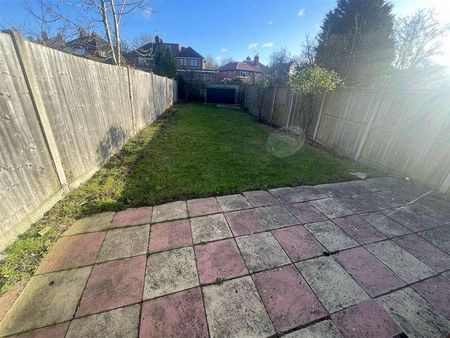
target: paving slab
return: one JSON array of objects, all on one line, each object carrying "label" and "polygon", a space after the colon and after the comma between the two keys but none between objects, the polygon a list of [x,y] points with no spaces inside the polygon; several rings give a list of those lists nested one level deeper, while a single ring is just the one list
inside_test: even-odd
[{"label": "paving slab", "polygon": [[194,253],[192,246],[178,249],[156,253],[148,256],[144,290],[144,300],[145,300],[191,288],[199,285]]},{"label": "paving slab", "polygon": [[416,258],[400,246],[391,241],[385,241],[367,245],[366,248],[396,274],[408,283],[416,282],[436,274],[436,272]]},{"label": "paving slab", "polygon": [[446,337],[450,331],[450,322],[443,315],[439,313],[418,294],[410,288],[406,288],[383,296],[377,299],[377,301],[391,317],[402,330],[411,338],[427,338]]},{"label": "paving slab", "polygon": [[223,280],[241,276],[248,273],[246,266],[237,246],[234,239],[228,239],[195,246],[195,253],[197,260],[197,266],[201,284],[205,284],[219,282]]},{"label": "paving slab", "polygon": [[133,227],[121,228],[108,231],[100,251],[97,258],[97,262],[100,262],[122,258],[141,255],[147,253],[148,242],[150,227],[149,225],[142,225]]},{"label": "paving slab", "polygon": [[437,309],[448,319],[450,319],[450,281],[443,277],[439,276],[425,280],[413,285],[412,288]]},{"label": "paving slab", "polygon": [[298,186],[293,188],[294,191],[299,194],[303,197],[303,201],[308,201],[326,198],[329,197],[319,189],[314,186]]},{"label": "paving slab", "polygon": [[225,217],[234,235],[234,236],[238,236],[251,234],[268,230],[265,222],[254,209],[249,210],[244,210],[232,212],[225,213]]},{"label": "paving slab", "polygon": [[255,209],[258,214],[264,221],[268,229],[273,229],[292,225],[299,224],[298,220],[284,207],[280,205],[275,205],[271,206],[261,207]]},{"label": "paving slab", "polygon": [[421,198],[413,204],[418,204],[427,208],[435,212],[443,221],[446,220],[446,223],[450,223],[450,200],[443,198],[443,194],[438,194],[438,196],[433,196],[433,194],[428,195]]},{"label": "paving slab", "polygon": [[269,192],[276,198],[278,202],[285,203],[290,203],[303,202],[305,201],[305,197],[300,191],[296,191],[296,190],[290,187],[283,187],[285,188],[281,188],[269,189]]},{"label": "paving slab", "polygon": [[192,238],[190,224],[189,220],[178,220],[169,222],[154,224],[152,225],[150,230],[149,251],[154,252],[187,246],[192,245]]},{"label": "paving slab", "polygon": [[79,317],[136,303],[142,299],[142,292],[144,280],[146,256],[140,256],[111,261],[99,264],[94,267],[88,281],[75,316]]},{"label": "paving slab", "polygon": [[395,207],[400,205],[393,205],[386,196],[381,196],[377,193],[373,192],[371,193],[360,194],[355,196],[354,197],[354,198],[361,202],[370,206],[375,210],[381,210]]},{"label": "paving slab", "polygon": [[301,224],[311,223],[328,220],[328,218],[311,205],[307,203],[295,203],[286,205],[286,207],[297,219],[300,225]]},{"label": "paving slab", "polygon": [[358,195],[353,195],[355,196],[351,196],[339,197],[335,198],[340,204],[355,214],[365,213],[369,212],[374,211],[374,208],[358,200]]},{"label": "paving slab", "polygon": [[92,215],[76,220],[62,235],[65,236],[84,233],[95,232],[111,229],[112,227],[112,221],[115,214],[114,212],[105,212],[97,214]]},{"label": "paving slab", "polygon": [[218,196],[217,199],[221,208],[223,212],[239,210],[244,209],[251,208],[251,204],[247,201],[245,197],[239,194],[233,194],[235,195]]},{"label": "paving slab", "polygon": [[318,299],[293,265],[289,265],[271,270],[256,273],[253,277],[256,286],[277,332],[281,333],[323,317],[327,316],[327,312]]},{"label": "paving slab", "polygon": [[256,191],[254,191],[244,192],[244,195],[254,208],[255,207],[267,206],[270,205],[277,204],[278,202],[268,191],[260,190]]},{"label": "paving slab", "polygon": [[65,337],[67,331],[69,326],[69,322],[66,322],[53,325],[42,328],[29,331],[16,335],[10,336],[10,338],[61,338]]},{"label": "paving slab", "polygon": [[328,251],[333,252],[346,249],[357,246],[359,244],[345,233],[345,232],[330,221],[325,221],[327,222],[322,222],[307,224],[305,226],[308,230]]},{"label": "paving slab", "polygon": [[372,192],[382,191],[386,190],[390,190],[394,188],[402,185],[402,183],[399,179],[392,177],[379,177],[375,178],[371,178],[361,182],[364,184],[365,188]]},{"label": "paving slab", "polygon": [[327,198],[325,199],[317,200],[309,202],[309,203],[329,218],[334,218],[347,216],[353,214],[350,210],[346,208],[334,198]]},{"label": "paving slab", "polygon": [[208,328],[203,305],[202,294],[200,288],[192,289],[161,297],[144,302],[142,308],[140,337],[152,338],[167,337],[208,337]]},{"label": "paving slab", "polygon": [[53,248],[44,260],[38,269],[38,273],[44,273],[89,265],[96,263],[95,262],[96,258],[106,234],[105,232],[97,232],[74,236],[62,237],[57,241]]},{"label": "paving slab", "polygon": [[2,320],[10,308],[14,303],[25,287],[27,283],[26,281],[22,281],[17,283],[13,286],[7,291],[0,296],[0,321]]},{"label": "paving slab", "polygon": [[348,195],[353,195],[365,193],[371,191],[367,189],[365,181],[350,181],[348,182],[342,182],[339,187],[341,191]]},{"label": "paving slab", "polygon": [[140,311],[140,304],[129,306],[116,309],[76,319],[71,322],[66,338],[73,338],[84,337],[95,338],[110,337],[133,338],[138,337],[138,331]]},{"label": "paving slab", "polygon": [[233,236],[231,230],[230,230],[223,214],[216,214],[214,215],[204,216],[191,219],[191,225],[193,241],[195,244],[208,242],[210,241],[228,238]]},{"label": "paving slab", "polygon": [[384,310],[382,307],[372,300],[368,300],[331,315],[331,319],[336,326],[343,334],[347,338],[359,338],[363,337],[368,338],[392,338],[402,333],[402,329],[396,324]]},{"label": "paving slab", "polygon": [[207,286],[203,288],[204,300],[209,327],[211,337],[266,337],[275,334],[275,330],[266,311],[255,286],[250,276],[247,276],[227,281],[220,284]]},{"label": "paving slab", "polygon": [[407,234],[412,232],[410,230],[388,217],[390,210],[385,212],[387,213],[381,212],[376,212],[358,215],[368,223],[378,230],[383,233],[390,238]]},{"label": "paving slab", "polygon": [[193,217],[194,216],[199,216],[221,212],[221,209],[215,197],[211,197],[209,198],[204,198],[189,200],[187,201],[187,205],[189,216]]},{"label": "paving slab", "polygon": [[300,225],[279,229],[273,230],[272,233],[293,262],[297,262],[303,260],[322,255],[327,250],[304,228],[306,227]]},{"label": "paving slab", "polygon": [[187,218],[188,214],[187,213],[187,207],[185,201],[175,201],[177,202],[172,202],[160,205],[155,206],[153,207],[152,222],[155,223],[163,222],[173,220]]},{"label": "paving slab", "polygon": [[360,247],[342,251],[335,255],[335,258],[344,268],[358,283],[371,297],[375,297],[402,287],[406,285],[404,281],[402,280],[369,252],[364,248]]},{"label": "paving slab", "polygon": [[55,324],[72,319],[87,280],[91,271],[91,266],[81,268],[50,273],[33,277],[0,323],[0,336],[18,333],[33,329]]},{"label": "paving slab", "polygon": [[329,184],[325,184],[315,185],[316,188],[329,197],[339,197],[348,196],[348,194],[341,190],[340,187],[341,187],[343,183],[333,183]]},{"label": "paving slab", "polygon": [[273,235],[269,232],[254,234],[235,238],[245,262],[250,272],[259,271],[276,267],[290,263],[290,260],[282,248]]},{"label": "paving slab", "polygon": [[325,320],[320,322],[290,333],[284,336],[286,338],[343,338],[342,334],[339,331],[335,326],[330,320]]},{"label": "paving slab", "polygon": [[393,241],[400,246],[405,249],[414,256],[423,262],[434,270],[438,272],[442,272],[450,269],[450,256],[418,235],[416,234],[412,234],[397,238],[396,237]]},{"label": "paving slab", "polygon": [[324,306],[331,313],[335,312],[369,299],[368,295],[351,277],[331,256],[323,256],[309,260],[296,263],[297,267],[303,276]]},{"label": "paving slab", "polygon": [[450,280],[450,271],[448,271],[446,272],[441,274],[441,276],[442,276],[448,280]]},{"label": "paving slab", "polygon": [[125,210],[119,212],[114,216],[112,224],[115,227],[131,226],[147,224],[151,223],[152,219],[153,207],[141,207],[139,208],[129,208]]},{"label": "paving slab", "polygon": [[404,206],[394,209],[390,211],[388,216],[394,220],[398,223],[403,225],[412,231],[419,231],[442,225],[444,224],[435,213],[433,213],[427,208],[423,207],[418,204],[414,204],[412,205]]},{"label": "paving slab", "polygon": [[346,217],[333,219],[333,223],[335,224],[356,241],[360,244],[366,244],[387,239],[387,237],[362,219],[356,215],[352,215]]},{"label": "paving slab", "polygon": [[419,235],[426,239],[439,248],[449,254],[450,254],[450,225],[446,225],[441,227],[427,230],[419,233]]}]

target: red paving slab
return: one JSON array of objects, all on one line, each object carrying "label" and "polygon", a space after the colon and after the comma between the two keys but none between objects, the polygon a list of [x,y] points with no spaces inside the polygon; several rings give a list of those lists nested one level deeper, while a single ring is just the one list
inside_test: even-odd
[{"label": "red paving slab", "polygon": [[38,270],[38,273],[43,273],[78,267],[94,264],[99,250],[103,242],[106,232],[94,232],[96,233],[91,233],[74,236],[62,237],[57,241],[54,247],[44,260]]},{"label": "red paving slab", "polygon": [[225,213],[225,217],[234,235],[237,236],[246,235],[267,230],[266,224],[262,218],[257,214],[255,210],[246,210],[242,211],[238,211]]},{"label": "red paving slab", "polygon": [[200,287],[165,296],[144,302],[142,308],[140,331],[140,338],[163,337],[208,337],[208,331]]},{"label": "red paving slab", "polygon": [[61,323],[54,325],[42,328],[29,331],[28,332],[17,335],[11,336],[11,338],[64,338],[68,329],[69,325],[69,322],[63,322],[65,323]]},{"label": "red paving slab", "polygon": [[441,272],[450,269],[450,256],[421,237],[416,234],[412,234],[399,238],[393,239],[394,242],[409,252],[423,262],[436,271]]},{"label": "red paving slab", "polygon": [[170,249],[182,247],[192,245],[192,238],[190,224],[189,220],[181,220],[177,221],[173,221],[164,223],[160,223],[152,225],[150,230],[149,251],[154,252]]},{"label": "red paving slab", "polygon": [[375,302],[371,300],[368,300],[331,315],[331,319],[341,332],[346,338],[391,338],[403,332],[393,321],[389,315]]},{"label": "red paving slab", "polygon": [[147,224],[151,223],[152,214],[153,208],[151,207],[142,207],[140,208],[130,208],[119,212],[114,216],[112,224],[115,227],[129,226],[136,225]]},{"label": "red paving slab", "polygon": [[436,308],[450,320],[450,281],[443,277],[438,276],[418,283],[412,286],[417,292],[431,304]]},{"label": "red paving slab", "polygon": [[329,220],[328,218],[316,209],[310,205],[306,203],[295,203],[286,205],[287,209],[296,217],[301,224],[312,223]]},{"label": "red paving slab", "polygon": [[212,197],[210,198],[206,198],[190,200],[187,201],[187,205],[189,216],[197,216],[210,214],[217,213],[221,211],[221,209],[216,199],[217,198]]},{"label": "red paving slab", "polygon": [[248,273],[246,266],[237,246],[233,238],[221,241],[213,242],[203,245],[199,245],[195,246],[195,252],[197,260],[197,266],[201,284],[212,283],[224,279],[228,279],[244,275]]},{"label": "red paving slab", "polygon": [[403,281],[373,255],[364,248],[354,248],[340,252],[334,256],[335,258],[369,295],[373,297],[380,295],[401,287],[405,285],[405,282]]},{"label": "red paving slab", "polygon": [[320,318],[326,316],[327,312],[318,299],[301,276],[294,265],[287,266],[258,273],[253,276],[255,284],[277,332],[283,332]]},{"label": "red paving slab", "polygon": [[14,285],[11,289],[0,296],[0,321],[1,321],[8,311],[25,287],[27,283],[25,280]]},{"label": "red paving slab", "polygon": [[262,190],[257,191],[243,192],[244,195],[251,204],[254,207],[258,207],[271,205],[276,204],[278,203],[276,199],[268,192],[263,190]]},{"label": "red paving slab", "polygon": [[75,316],[82,316],[116,308],[135,303],[141,301],[142,299],[146,261],[146,255],[112,261],[96,265],[92,271],[83,294],[77,311]]},{"label": "red paving slab", "polygon": [[293,226],[291,227],[273,230],[272,233],[293,262],[303,260],[321,255],[327,251],[303,226]]},{"label": "red paving slab", "polygon": [[387,237],[382,233],[376,229],[359,217],[355,215],[345,217],[332,219],[334,223],[360,244],[366,244],[386,239]]}]

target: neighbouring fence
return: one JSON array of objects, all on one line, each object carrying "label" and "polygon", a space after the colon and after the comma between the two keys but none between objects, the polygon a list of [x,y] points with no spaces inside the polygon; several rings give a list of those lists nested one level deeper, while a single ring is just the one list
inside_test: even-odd
[{"label": "neighbouring fence", "polygon": [[303,130],[308,138],[317,142],[328,148],[341,152],[353,158],[395,174],[406,176],[437,188],[444,193],[450,191],[450,96],[448,92],[424,91],[366,90],[354,88],[343,88],[314,97],[312,109],[308,107],[306,98],[300,94],[293,95],[287,87],[269,88],[263,96],[254,86],[249,86],[246,92],[244,105],[253,115],[258,116],[267,121],[294,131]]},{"label": "neighbouring fence", "polygon": [[100,63],[65,53],[24,40],[16,33],[0,33],[0,251],[39,218],[69,191],[85,181],[118,150],[128,139],[153,121],[172,105],[176,97],[176,84],[173,80],[128,68]]}]

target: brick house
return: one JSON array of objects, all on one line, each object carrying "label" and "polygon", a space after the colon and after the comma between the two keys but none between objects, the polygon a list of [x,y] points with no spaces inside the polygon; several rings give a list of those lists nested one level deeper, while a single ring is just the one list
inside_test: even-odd
[{"label": "brick house", "polygon": [[231,62],[224,65],[218,68],[217,79],[218,81],[227,80],[234,80],[238,79],[245,83],[251,84],[262,75],[265,71],[266,66],[259,62],[259,56],[255,56],[253,61],[248,56],[245,61],[239,62]]},{"label": "brick house", "polygon": [[155,51],[163,47],[163,46],[168,47],[171,54],[175,57],[178,69],[193,70],[204,70],[205,58],[192,48],[190,47],[183,47],[177,43],[165,43],[160,37],[156,36],[155,41],[144,45],[126,54],[125,57],[129,63],[137,67],[151,70],[154,66],[154,55]]},{"label": "brick house", "polygon": [[81,28],[79,31],[79,37],[73,40],[66,43],[62,49],[63,51],[68,52],[73,54],[90,58],[99,59],[104,60],[110,58],[110,48],[108,42],[100,37],[96,32],[88,33]]}]

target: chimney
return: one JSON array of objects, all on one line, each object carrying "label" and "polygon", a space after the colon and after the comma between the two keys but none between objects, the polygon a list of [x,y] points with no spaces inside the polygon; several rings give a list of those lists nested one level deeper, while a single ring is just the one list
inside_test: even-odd
[{"label": "chimney", "polygon": [[162,39],[157,35],[155,37],[155,44],[161,44],[162,43]]},{"label": "chimney", "polygon": [[255,55],[254,58],[254,63],[257,64],[259,63],[259,55]]},{"label": "chimney", "polygon": [[44,43],[45,42],[49,40],[48,35],[45,31],[41,31],[41,39]]},{"label": "chimney", "polygon": [[79,31],[79,38],[82,39],[83,39],[88,36],[88,35],[84,29],[80,28]]},{"label": "chimney", "polygon": [[251,58],[248,56],[247,55],[246,61],[251,61]]}]

